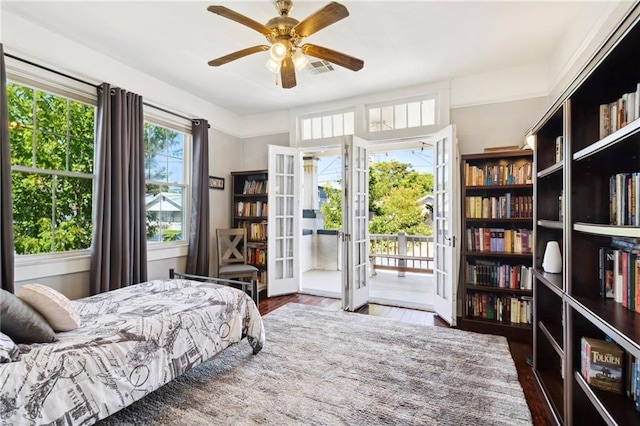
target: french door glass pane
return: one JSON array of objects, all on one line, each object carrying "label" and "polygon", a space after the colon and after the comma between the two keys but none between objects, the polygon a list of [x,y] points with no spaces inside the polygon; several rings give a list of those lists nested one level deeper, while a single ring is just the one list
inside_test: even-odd
[{"label": "french door glass pane", "polygon": [[343,129],[343,114],[336,114],[334,115],[333,116],[333,136],[341,136],[344,134]]},{"label": "french door glass pane", "polygon": [[407,104],[401,104],[395,106],[395,118],[394,127],[397,129],[402,129],[407,127]]}]

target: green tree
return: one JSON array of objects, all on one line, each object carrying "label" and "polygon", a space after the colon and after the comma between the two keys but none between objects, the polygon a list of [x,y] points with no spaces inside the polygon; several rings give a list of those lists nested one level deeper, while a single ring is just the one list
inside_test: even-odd
[{"label": "green tree", "polygon": [[[90,247],[92,223],[92,176],[93,170],[94,107],[16,84],[7,84],[9,111],[11,163],[29,169],[12,172],[14,229],[14,243],[17,254],[26,254],[83,249]],[[68,172],[84,173],[86,177],[69,177]]]},{"label": "green tree", "polygon": [[333,188],[328,183],[322,186],[327,198],[327,201],[321,205],[320,210],[324,218],[324,229],[342,229],[342,193],[341,189]]},{"label": "green tree", "polygon": [[[425,195],[433,193],[433,175],[429,173],[420,173],[414,170],[410,164],[392,160],[374,163],[370,166],[369,177],[369,210],[375,215],[369,224],[369,232],[380,234],[393,234],[403,231],[410,235],[431,235],[431,228],[426,219],[426,214],[418,200]],[[324,229],[340,229],[342,225],[342,199],[341,191],[326,185],[322,186],[327,196],[327,202],[322,205],[320,210],[324,217]]]},{"label": "green tree", "polygon": [[395,234],[402,231],[409,235],[431,235],[431,229],[427,227],[421,205],[416,202],[424,194],[418,186],[412,187],[395,187],[391,189],[389,193],[380,200],[379,214],[373,217],[369,224],[369,231],[374,234]]},{"label": "green tree", "polygon": [[369,172],[369,210],[375,214],[382,214],[381,206],[382,199],[390,193],[393,188],[418,188],[422,191],[423,195],[433,193],[433,175],[429,173],[420,173],[414,170],[411,164],[406,163],[402,163],[396,160],[378,162],[372,163]]}]

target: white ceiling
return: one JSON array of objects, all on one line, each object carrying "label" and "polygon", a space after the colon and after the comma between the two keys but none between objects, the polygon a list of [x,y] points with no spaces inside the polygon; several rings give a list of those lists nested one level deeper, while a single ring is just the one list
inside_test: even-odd
[{"label": "white ceiling", "polygon": [[[305,70],[297,74],[298,86],[287,90],[275,86],[275,76],[265,68],[269,52],[261,52],[216,68],[206,65],[209,60],[251,46],[265,43],[263,36],[247,27],[208,12],[207,5],[222,4],[263,24],[277,15],[272,1],[75,1],[4,1],[2,8],[61,35],[76,41],[156,78],[238,114],[245,115],[296,107],[421,84],[527,65],[549,62],[566,29],[582,8],[594,2],[569,1],[343,1],[351,15],[309,37],[308,42],[340,51],[364,60],[365,67],[357,73],[336,66],[336,72],[314,75]],[[324,6],[327,2],[297,0],[290,16],[300,20]]]}]

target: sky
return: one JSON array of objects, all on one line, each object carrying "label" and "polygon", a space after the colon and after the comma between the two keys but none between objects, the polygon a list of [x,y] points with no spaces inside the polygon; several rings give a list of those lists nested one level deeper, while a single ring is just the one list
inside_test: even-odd
[{"label": "sky", "polygon": [[[386,153],[382,152],[372,154],[370,161],[374,162],[381,161],[396,160],[403,163],[408,163],[413,165],[413,169],[419,172],[429,173],[433,173],[433,149],[428,149],[420,150],[419,148],[411,151],[399,151]],[[331,156],[333,157],[320,157],[317,165],[318,177],[318,183],[321,184],[325,182],[334,182],[341,179],[341,157]]]}]

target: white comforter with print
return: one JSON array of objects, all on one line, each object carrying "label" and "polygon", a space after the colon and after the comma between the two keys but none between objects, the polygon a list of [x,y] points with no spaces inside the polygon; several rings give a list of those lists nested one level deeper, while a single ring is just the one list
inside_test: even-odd
[{"label": "white comforter with print", "polygon": [[255,353],[259,352],[265,340],[262,320],[255,304],[249,296],[236,289],[188,280],[156,280],[81,299],[76,301],[76,307],[82,318],[81,327],[73,331],[57,333],[58,341],[47,344],[20,345],[22,354],[19,361],[0,365],[0,424],[23,425],[54,423],[59,425],[68,424],[91,424],[127,406],[245,337]]}]

